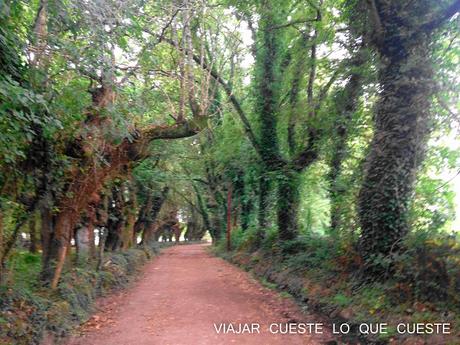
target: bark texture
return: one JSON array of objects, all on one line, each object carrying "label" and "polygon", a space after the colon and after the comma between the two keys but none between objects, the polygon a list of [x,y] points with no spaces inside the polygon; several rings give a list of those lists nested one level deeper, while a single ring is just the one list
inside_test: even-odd
[{"label": "bark texture", "polygon": [[[431,42],[433,38],[433,31],[459,10],[460,2],[456,1],[443,10],[439,11],[440,5],[433,2],[393,1],[374,0],[368,2],[369,15],[373,28],[373,45],[380,57],[379,82],[382,91],[375,110],[374,123],[375,130],[368,155],[366,159],[364,180],[359,194],[358,209],[361,226],[360,253],[373,271],[382,272],[378,264],[374,267],[371,258],[378,256],[386,257],[392,252],[398,250],[404,237],[409,231],[408,211],[413,195],[417,171],[423,160],[431,123],[430,99],[435,90],[431,57]],[[425,24],[426,18],[432,18]]]}]

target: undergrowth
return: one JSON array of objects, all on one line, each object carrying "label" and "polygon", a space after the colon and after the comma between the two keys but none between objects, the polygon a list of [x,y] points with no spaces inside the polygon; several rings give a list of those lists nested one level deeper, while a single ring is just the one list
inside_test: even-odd
[{"label": "undergrowth", "polygon": [[0,286],[0,345],[38,345],[46,334],[57,340],[67,335],[75,327],[88,319],[93,309],[95,298],[117,289],[125,287],[132,279],[144,263],[152,256],[158,253],[158,244],[154,244],[143,249],[132,249],[122,252],[106,254],[101,271],[97,272],[93,267],[75,267],[64,273],[61,281],[56,291],[52,291],[39,285],[40,255],[23,252],[15,253],[10,261],[10,272],[12,272],[8,286]]},{"label": "undergrowth", "polygon": [[[302,302],[334,319],[358,323],[363,322],[387,322],[392,325],[401,322],[451,322],[453,330],[460,323],[460,240],[451,235],[426,236],[422,233],[414,233],[407,238],[404,244],[405,249],[390,257],[375,259],[391,261],[392,265],[386,274],[374,280],[361,280],[362,261],[354,245],[355,239],[338,239],[331,236],[315,234],[303,235],[294,240],[280,244],[272,231],[264,239],[258,249],[253,247],[254,232],[250,231],[245,233],[238,229],[232,233],[232,251],[227,253],[224,238],[213,248],[217,254],[249,270],[259,277],[265,286],[276,287],[282,291],[288,292]],[[374,341],[385,343],[395,336],[394,331],[375,337]],[[443,344],[457,344],[457,334],[443,340]],[[411,344],[411,340],[402,337],[401,343]]]}]

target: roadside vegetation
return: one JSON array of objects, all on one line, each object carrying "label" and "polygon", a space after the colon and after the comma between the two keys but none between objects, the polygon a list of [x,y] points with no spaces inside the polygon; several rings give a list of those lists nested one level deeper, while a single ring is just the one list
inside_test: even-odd
[{"label": "roadside vegetation", "polygon": [[[304,0],[144,1],[8,0],[0,2],[0,293],[0,337],[11,343],[37,343],[46,329],[59,336],[86,318],[96,295],[122,285],[149,254],[153,242],[210,239],[218,251],[296,297],[325,311],[329,316],[355,320],[404,320],[458,323],[460,289],[458,191],[460,161],[459,120],[459,0]],[[439,341],[456,343],[459,330]]]}]

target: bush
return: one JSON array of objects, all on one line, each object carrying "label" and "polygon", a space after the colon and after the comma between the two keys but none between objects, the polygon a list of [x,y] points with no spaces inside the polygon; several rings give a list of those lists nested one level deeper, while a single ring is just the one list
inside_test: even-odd
[{"label": "bush", "polygon": [[405,241],[405,250],[393,256],[392,258],[395,269],[395,278],[398,283],[402,291],[404,287],[411,286],[410,293],[405,293],[406,296],[396,296],[400,298],[413,299],[425,302],[435,302],[450,301],[451,305],[460,311],[460,245],[458,241],[451,236],[444,236],[438,235],[435,239],[425,240],[423,234],[414,233]]},{"label": "bush", "polygon": [[48,300],[38,295],[31,294],[28,290],[22,288],[14,289],[4,287],[0,287],[0,343],[5,344],[24,345],[37,344],[46,326],[47,321],[46,314],[46,310],[49,304]]},{"label": "bush", "polygon": [[284,242],[281,246],[282,253],[284,254],[284,261],[288,267],[294,270],[304,270],[313,268],[321,268],[329,270],[334,270],[336,265],[337,258],[342,254],[343,250],[338,243],[333,241],[330,237],[314,234],[299,236],[298,238],[293,240]]}]

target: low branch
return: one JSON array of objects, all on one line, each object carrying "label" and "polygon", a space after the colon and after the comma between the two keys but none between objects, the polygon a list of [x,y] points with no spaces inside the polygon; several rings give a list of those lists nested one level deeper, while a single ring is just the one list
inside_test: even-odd
[{"label": "low branch", "polygon": [[121,151],[126,151],[129,160],[133,162],[142,160],[150,155],[149,150],[149,145],[153,140],[167,139],[177,139],[190,137],[195,135],[202,131],[207,125],[207,118],[203,117],[198,118],[194,118],[190,120],[176,123],[168,126],[164,125],[152,125],[136,131],[132,134],[133,140],[129,141],[126,139],[124,143],[117,148]]},{"label": "low branch", "polygon": [[159,139],[176,139],[180,138],[189,137],[197,134],[203,129],[206,124],[206,121],[200,121],[197,119],[192,119],[192,120],[181,122],[179,122],[169,126],[159,125],[153,125],[146,128],[141,131],[141,139],[144,140],[151,141]]}]

